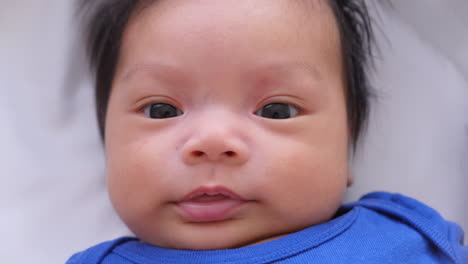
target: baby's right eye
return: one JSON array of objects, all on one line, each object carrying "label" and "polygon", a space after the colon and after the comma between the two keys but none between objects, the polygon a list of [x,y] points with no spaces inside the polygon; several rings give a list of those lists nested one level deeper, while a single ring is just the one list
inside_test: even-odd
[{"label": "baby's right eye", "polygon": [[143,110],[146,116],[153,119],[164,119],[171,118],[179,116],[183,114],[183,112],[176,107],[170,104],[164,103],[155,103],[153,104],[147,105]]}]

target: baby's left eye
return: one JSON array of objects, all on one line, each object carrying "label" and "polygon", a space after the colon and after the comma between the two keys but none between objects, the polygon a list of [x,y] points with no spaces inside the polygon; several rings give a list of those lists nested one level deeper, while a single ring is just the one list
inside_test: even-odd
[{"label": "baby's left eye", "polygon": [[176,107],[170,104],[164,103],[157,103],[146,106],[143,110],[146,116],[153,119],[164,119],[171,118],[179,116],[183,114],[183,112]]},{"label": "baby's left eye", "polygon": [[284,103],[272,103],[262,107],[262,108],[256,111],[255,114],[259,116],[271,119],[286,119],[294,117],[298,115],[299,114],[299,110],[294,106],[290,104]]}]

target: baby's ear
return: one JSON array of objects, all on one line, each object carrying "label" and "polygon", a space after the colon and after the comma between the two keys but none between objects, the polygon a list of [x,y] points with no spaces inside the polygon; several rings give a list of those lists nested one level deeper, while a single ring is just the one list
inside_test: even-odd
[{"label": "baby's ear", "polygon": [[347,176],[347,187],[353,186],[352,185],[354,181],[354,178],[351,172],[352,171],[348,171]]}]

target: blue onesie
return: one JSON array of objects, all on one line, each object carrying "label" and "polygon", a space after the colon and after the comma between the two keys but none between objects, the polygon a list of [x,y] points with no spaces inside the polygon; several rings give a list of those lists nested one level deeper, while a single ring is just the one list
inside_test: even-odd
[{"label": "blue onesie", "polygon": [[135,238],[122,238],[100,244],[73,256],[68,260],[67,264],[150,264],[163,263],[172,264],[195,263],[253,264],[268,263],[335,263],[377,263],[381,264],[388,263],[447,263],[468,264],[468,247],[463,247],[463,231],[456,224],[446,221],[434,210],[413,199],[401,195],[380,192],[366,195],[357,202],[344,205],[333,220],[277,239],[256,245],[235,249],[204,251],[175,250],[156,247],[140,242]]}]

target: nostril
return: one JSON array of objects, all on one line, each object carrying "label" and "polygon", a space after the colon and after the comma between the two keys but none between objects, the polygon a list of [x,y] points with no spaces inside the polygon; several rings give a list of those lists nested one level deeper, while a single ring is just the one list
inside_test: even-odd
[{"label": "nostril", "polygon": [[205,154],[201,151],[194,151],[193,154],[195,157],[200,157],[204,155]]},{"label": "nostril", "polygon": [[201,158],[207,156],[207,158],[215,160],[215,159],[219,159],[222,156],[230,158],[237,157],[238,154],[234,151],[226,151],[221,153],[221,155],[216,155],[212,156],[208,154],[210,153],[206,153],[202,151],[196,150],[197,151],[192,151],[190,156],[194,158]]},{"label": "nostril", "polygon": [[229,157],[234,157],[236,155],[235,152],[231,151],[228,151],[224,153]]}]

